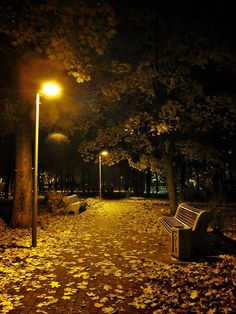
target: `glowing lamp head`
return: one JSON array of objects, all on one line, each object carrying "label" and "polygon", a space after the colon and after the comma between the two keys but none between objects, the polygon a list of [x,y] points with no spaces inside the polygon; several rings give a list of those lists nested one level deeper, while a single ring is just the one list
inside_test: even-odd
[{"label": "glowing lamp head", "polygon": [[106,151],[102,151],[100,154],[100,155],[105,156],[109,155],[108,154],[108,152]]},{"label": "glowing lamp head", "polygon": [[42,93],[49,96],[55,96],[59,94],[60,94],[61,90],[61,88],[56,84],[52,82],[49,82],[44,84],[42,89]]}]

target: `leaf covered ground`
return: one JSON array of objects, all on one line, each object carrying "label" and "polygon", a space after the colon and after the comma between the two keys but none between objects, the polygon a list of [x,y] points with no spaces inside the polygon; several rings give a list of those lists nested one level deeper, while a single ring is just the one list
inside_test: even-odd
[{"label": "leaf covered ground", "polygon": [[228,254],[221,255],[216,258],[188,262],[179,262],[172,259],[170,255],[168,237],[160,234],[160,228],[158,224],[158,218],[169,211],[166,201],[156,201],[137,199],[105,201],[101,202],[95,199],[90,199],[88,209],[80,215],[68,216],[70,215],[43,216],[38,231],[38,244],[36,248],[31,248],[31,232],[27,229],[11,229],[2,222],[0,226],[0,313],[42,313],[46,314],[55,313],[154,313],[235,313],[234,289],[235,285],[235,256]]}]

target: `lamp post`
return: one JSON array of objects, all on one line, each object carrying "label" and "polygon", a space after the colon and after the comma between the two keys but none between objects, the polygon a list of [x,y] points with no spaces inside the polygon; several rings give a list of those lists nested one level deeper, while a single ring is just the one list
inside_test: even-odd
[{"label": "lamp post", "polygon": [[[34,190],[33,197],[32,218],[32,247],[36,247],[37,245],[37,223],[38,205],[37,200],[38,202],[38,154],[39,132],[39,116],[40,100],[41,94],[38,92],[36,95],[36,108],[35,135],[35,149],[34,154],[35,152],[34,159]],[[42,94],[44,95],[53,96],[57,95],[60,91],[60,87],[54,83],[45,83],[43,86],[42,90]]]},{"label": "lamp post", "polygon": [[101,201],[102,198],[102,156],[107,156],[108,154],[108,152],[106,151],[101,151],[103,152],[99,153],[99,197]]}]

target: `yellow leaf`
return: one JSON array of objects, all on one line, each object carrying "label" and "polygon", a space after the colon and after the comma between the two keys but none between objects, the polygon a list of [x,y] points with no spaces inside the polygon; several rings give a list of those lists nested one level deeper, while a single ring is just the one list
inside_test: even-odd
[{"label": "yellow leaf", "polygon": [[215,314],[216,313],[216,309],[209,309],[206,314]]},{"label": "yellow leaf", "polygon": [[110,295],[109,293],[109,297],[112,301],[114,298],[117,298],[117,295],[112,293]]},{"label": "yellow leaf", "polygon": [[88,282],[84,281],[83,282],[78,284],[77,287],[80,289],[86,289],[88,285]]},{"label": "yellow leaf", "polygon": [[86,293],[89,297],[95,297],[96,296],[93,292],[90,292]]},{"label": "yellow leaf", "polygon": [[144,289],[145,293],[147,293],[152,294],[153,292],[153,290],[151,286],[146,286],[148,287]]},{"label": "yellow leaf", "polygon": [[102,309],[103,312],[109,314],[109,313],[113,313],[114,312],[114,308],[110,306],[111,307],[106,307]]},{"label": "yellow leaf", "polygon": [[46,302],[42,302],[38,304],[37,303],[37,307],[40,307],[48,305],[48,303]]},{"label": "yellow leaf", "polygon": [[193,290],[190,295],[191,300],[192,299],[196,299],[198,296],[198,291],[197,290]]},{"label": "yellow leaf", "polygon": [[95,303],[94,306],[98,308],[100,308],[104,306],[104,304],[100,303]]},{"label": "yellow leaf", "polygon": [[117,271],[114,273],[115,277],[121,277],[122,276],[120,271]]},{"label": "yellow leaf", "polygon": [[59,282],[53,281],[51,283],[51,287],[54,287],[52,288],[56,287],[60,287],[60,286]]},{"label": "yellow leaf", "polygon": [[103,289],[106,291],[108,291],[113,288],[109,285],[104,285]]}]

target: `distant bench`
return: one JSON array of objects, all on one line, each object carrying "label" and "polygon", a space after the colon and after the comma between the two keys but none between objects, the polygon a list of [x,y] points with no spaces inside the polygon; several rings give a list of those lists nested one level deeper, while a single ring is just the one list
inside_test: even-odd
[{"label": "distant bench", "polygon": [[64,203],[66,207],[65,208],[67,213],[70,214],[78,214],[86,210],[87,204],[87,202],[83,200],[80,200],[76,194],[75,194],[68,196],[64,196],[62,200]]},{"label": "distant bench", "polygon": [[208,211],[196,208],[186,203],[181,203],[178,207],[176,212],[174,216],[164,216],[159,218],[159,222],[162,228],[165,232],[171,236],[171,251],[172,255],[180,259],[183,258],[183,259],[191,257],[192,254],[199,253],[205,251],[206,235],[207,228],[209,224],[210,220],[209,212]]}]

